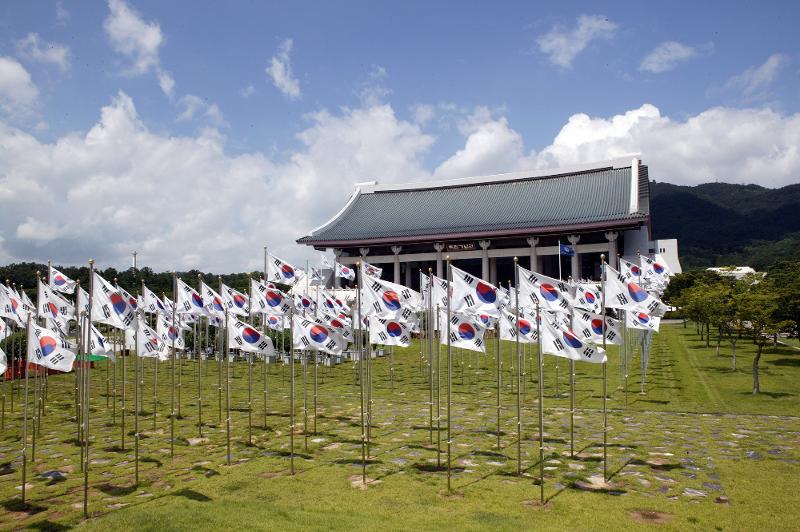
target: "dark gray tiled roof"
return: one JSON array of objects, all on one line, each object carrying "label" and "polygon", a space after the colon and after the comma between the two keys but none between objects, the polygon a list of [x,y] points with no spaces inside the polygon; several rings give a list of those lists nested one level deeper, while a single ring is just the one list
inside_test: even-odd
[{"label": "dark gray tiled roof", "polygon": [[554,177],[525,179],[445,187],[382,191],[361,194],[341,216],[315,234],[301,238],[297,242],[311,245],[329,242],[364,241],[419,236],[439,236],[469,233],[556,227],[645,218],[645,212],[629,213],[631,182],[631,168],[604,169]]}]

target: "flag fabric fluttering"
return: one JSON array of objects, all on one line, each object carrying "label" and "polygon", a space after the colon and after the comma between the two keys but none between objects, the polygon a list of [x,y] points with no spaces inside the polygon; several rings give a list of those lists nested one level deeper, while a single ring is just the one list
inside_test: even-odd
[{"label": "flag fabric fluttering", "polygon": [[68,294],[73,294],[77,285],[77,283],[55,268],[54,269],[51,265],[48,279],[50,288],[58,292]]},{"label": "flag fabric fluttering", "polygon": [[361,310],[362,316],[374,317],[393,320],[408,321],[415,312],[421,309],[422,298],[420,293],[401,285],[375,278],[362,278],[363,282],[361,288]]},{"label": "flag fabric fluttering", "polygon": [[336,265],[336,276],[342,278],[352,281],[354,281],[356,276],[355,270],[350,267],[337,262]]},{"label": "flag fabric fluttering", "polygon": [[265,355],[270,355],[274,354],[274,347],[271,338],[261,333],[254,327],[237,318],[229,319],[228,332],[228,344],[231,349],[239,349],[247,352]]},{"label": "flag fabric fluttering", "polygon": [[92,298],[93,300],[91,320],[113,326],[121,329],[125,329],[135,327],[135,321],[136,315],[134,310],[125,296],[116,288],[104,279],[96,272],[94,272],[93,285],[93,293]]},{"label": "flag fabric fluttering", "polygon": [[318,317],[346,340],[349,342],[352,338],[352,322],[348,319],[343,319],[323,311],[319,313]]},{"label": "flag fabric fluttering", "polygon": [[507,302],[502,300],[502,296],[494,285],[477,278],[458,268],[451,266],[452,276],[452,312],[476,315],[483,314],[497,318],[500,314],[500,310]]},{"label": "flag fabric fluttering", "polygon": [[200,287],[204,305],[204,309],[207,315],[220,319],[224,319],[225,315],[225,310],[221,296],[207,284],[201,281],[201,285]]},{"label": "flag fabric fluttering", "polygon": [[301,276],[301,271],[285,261],[270,254],[267,263],[267,281],[289,285],[295,285]]},{"label": "flag fabric fluttering", "polygon": [[519,282],[520,306],[529,310],[539,305],[540,309],[556,312],[568,312],[573,302],[567,283],[526,269],[519,266]]},{"label": "flag fabric fluttering", "polygon": [[251,290],[253,297],[251,302],[253,306],[253,311],[272,315],[281,316],[288,314],[291,309],[292,303],[288,296],[276,288],[271,283],[266,284],[255,279],[251,279]]},{"label": "flag fabric fluttering", "polygon": [[[464,349],[481,352],[485,352],[484,334],[486,329],[478,323],[469,315],[452,313],[450,317],[450,331],[449,338],[447,334],[441,334],[441,343]],[[440,327],[442,331],[446,331],[447,323],[447,311],[440,311]]]},{"label": "flag fabric fluttering", "polygon": [[24,306],[21,299],[17,293],[10,287],[0,284],[0,317],[4,317],[9,319],[15,323],[18,327],[23,327],[28,318],[29,312],[25,310]]},{"label": "flag fabric fluttering", "polygon": [[224,284],[222,286],[222,296],[223,306],[232,314],[244,317],[249,315],[250,311],[250,304],[248,296]]},{"label": "flag fabric fluttering", "polygon": [[657,298],[649,293],[634,281],[629,281],[621,274],[606,264],[606,280],[604,284],[606,308],[614,308],[629,311],[642,312],[656,316],[663,316],[668,308]]},{"label": "flag fabric fluttering", "polygon": [[651,258],[645,255],[640,255],[640,259],[642,270],[642,274],[644,278],[654,277],[668,281],[669,277],[673,273],[662,256],[656,253],[653,258]]},{"label": "flag fabric fluttering", "polygon": [[310,350],[319,351],[331,354],[341,354],[343,350],[347,347],[347,342],[343,337],[322,321],[312,316],[292,316],[294,330],[293,333],[293,348],[299,350]]},{"label": "flag fabric fluttering", "polygon": [[76,356],[73,345],[69,342],[60,338],[59,334],[30,322],[27,339],[27,361],[54,370],[65,372],[71,372]]},{"label": "flag fabric fluttering", "polygon": [[[603,317],[596,313],[576,308],[573,314],[572,319],[571,330],[588,343],[602,344],[603,340]],[[606,325],[606,343],[618,345],[622,344],[622,337],[620,331],[620,325],[619,321],[609,317],[605,317]]]},{"label": "flag fabric fluttering", "polygon": [[[178,314],[189,314],[197,316],[207,316],[203,297],[193,288],[179,278],[178,277],[177,282],[176,308],[175,312]],[[167,302],[165,297],[165,307]]]},{"label": "flag fabric fluttering", "polygon": [[620,258],[619,261],[619,273],[623,275],[626,280],[641,283],[642,271],[639,265],[630,262],[624,259]]},{"label": "flag fabric fluttering", "polygon": [[409,347],[411,340],[411,330],[407,324],[397,320],[390,320],[373,317],[369,321],[369,335],[370,343],[385,345],[405,347]]},{"label": "flag fabric fluttering", "polygon": [[0,374],[5,374],[5,371],[6,373],[8,367],[7,362],[7,358],[5,352],[0,347]]},{"label": "flag fabric fluttering", "polygon": [[599,313],[601,310],[601,299],[598,290],[595,285],[587,283],[578,283],[575,290],[575,296],[573,302],[575,308],[578,309],[588,310],[595,313]]},{"label": "flag fabric fluttering", "polygon": [[541,338],[542,352],[544,353],[578,361],[597,363],[602,363],[607,361],[605,350],[601,348],[584,343],[573,331],[557,322],[553,323],[546,319],[541,319]]},{"label": "flag fabric fluttering", "polygon": [[157,332],[147,325],[141,315],[137,320],[136,348],[139,357],[152,358],[157,358],[162,361],[169,360],[168,347],[165,341],[159,336]]},{"label": "flag fabric fluttering", "polygon": [[156,328],[156,332],[159,337],[165,344],[167,348],[171,348],[174,340],[174,345],[176,350],[186,350],[185,341],[181,332],[180,322],[176,318],[176,324],[173,328],[171,321],[171,317],[160,315],[157,317]]},{"label": "flag fabric fluttering", "polygon": [[278,331],[282,331],[284,328],[284,315],[278,315],[266,314],[266,318],[265,325],[272,330]]},{"label": "flag fabric fluttering", "polygon": [[535,323],[528,320],[523,317],[519,317],[505,310],[503,310],[499,319],[500,329],[500,339],[503,340],[515,341],[518,336],[521,343],[535,344],[538,340],[538,335]]},{"label": "flag fabric fluttering", "polygon": [[559,242],[559,253],[562,257],[563,256],[571,257],[575,255],[575,251],[573,247]]},{"label": "flag fabric fluttering", "polygon": [[362,264],[362,268],[363,272],[366,276],[371,277],[377,279],[381,279],[382,275],[383,269],[372,265],[364,261]]},{"label": "flag fabric fluttering", "polygon": [[294,305],[296,310],[301,313],[309,313],[313,314],[316,313],[316,302],[310,297],[312,296],[302,293],[297,293],[293,295]]},{"label": "flag fabric fluttering", "polygon": [[139,300],[131,295],[130,293],[117,284],[116,287],[118,291],[125,299],[134,312],[138,309],[139,305]]},{"label": "flag fabric fluttering", "polygon": [[42,318],[49,318],[66,326],[68,320],[74,319],[75,315],[75,307],[68,301],[57,293],[40,279],[37,284],[38,292],[38,302],[37,315]]},{"label": "flag fabric fluttering", "polygon": [[145,312],[152,314],[166,314],[167,310],[166,307],[159,297],[151,290],[145,286],[143,291],[142,302]]},{"label": "flag fabric fluttering", "polygon": [[626,312],[625,323],[628,328],[658,332],[659,332],[661,318],[653,316],[643,312]]}]

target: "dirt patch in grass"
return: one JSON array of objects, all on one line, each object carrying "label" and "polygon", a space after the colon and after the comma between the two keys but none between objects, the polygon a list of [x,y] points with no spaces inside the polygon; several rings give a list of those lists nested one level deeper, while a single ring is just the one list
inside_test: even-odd
[{"label": "dirt patch in grass", "polygon": [[632,520],[638,523],[652,524],[663,524],[671,522],[673,516],[670,514],[653,510],[641,509],[628,511],[628,513]]},{"label": "dirt patch in grass", "polygon": [[367,476],[366,483],[361,475],[353,475],[348,478],[350,483],[351,487],[362,490],[368,489],[368,487],[376,485],[383,481],[372,479]]}]

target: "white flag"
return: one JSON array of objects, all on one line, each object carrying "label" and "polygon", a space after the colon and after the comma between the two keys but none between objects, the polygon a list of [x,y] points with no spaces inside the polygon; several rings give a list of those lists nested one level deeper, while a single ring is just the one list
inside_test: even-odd
[{"label": "white flag", "polygon": [[587,310],[598,314],[601,310],[601,301],[598,289],[596,288],[594,284],[584,283],[579,283],[576,287],[576,292],[574,300],[574,307],[577,309]]},{"label": "white flag", "polygon": [[0,374],[5,374],[8,368],[6,355],[2,349],[0,347]]},{"label": "white flag", "polygon": [[626,312],[626,326],[629,328],[659,332],[660,324],[660,317],[650,316],[649,314],[642,312]]},{"label": "white flag", "polygon": [[52,319],[63,324],[67,324],[67,321],[74,318],[75,308],[70,302],[58,294],[40,279],[38,280],[38,304],[37,313],[39,317]]},{"label": "white flag", "polygon": [[165,306],[161,300],[152,290],[145,286],[142,296],[142,303],[145,312],[152,314],[166,314],[167,310]]},{"label": "white flag", "polygon": [[336,265],[336,275],[339,277],[344,278],[348,280],[354,281],[356,276],[354,268],[349,267],[337,262]]},{"label": "white flag", "polygon": [[538,339],[538,335],[535,322],[531,322],[523,317],[518,317],[511,313],[503,310],[499,320],[500,326],[500,340],[508,340],[515,341],[518,335],[520,343],[526,343],[530,344],[537,343]]},{"label": "white flag", "polygon": [[232,314],[240,316],[248,316],[250,309],[249,305],[250,305],[248,296],[224,284],[222,286],[222,298],[224,307]]},{"label": "white flag", "polygon": [[201,282],[201,294],[204,304],[204,309],[208,315],[215,317],[219,319],[224,319],[225,315],[225,309],[223,305],[222,297],[208,285],[204,282]]},{"label": "white flag", "polygon": [[362,271],[366,276],[378,279],[382,278],[383,269],[372,265],[364,261],[362,264]]},{"label": "white flag", "polygon": [[158,315],[156,325],[156,333],[158,336],[164,343],[167,348],[171,348],[174,341],[174,346],[176,350],[185,350],[186,348],[184,339],[181,331],[180,320],[176,315],[176,323],[174,327],[172,325],[170,316]]},{"label": "white flag", "polygon": [[267,263],[267,281],[289,285],[293,285],[298,281],[301,276],[301,271],[294,267],[290,264],[270,254]]},{"label": "white flag", "polygon": [[94,272],[92,306],[92,320],[107,324],[122,329],[135,327],[135,311],[125,296],[116,288],[105,280],[96,272]]},{"label": "white flag", "polygon": [[[89,350],[92,355],[96,355],[114,359],[114,350],[112,345],[108,341],[93,324],[91,330],[89,341]],[[84,319],[84,327],[86,323]]]},{"label": "white flag", "polygon": [[369,321],[369,335],[370,343],[385,345],[405,347],[409,347],[411,340],[411,332],[408,326],[404,323],[394,320],[389,320],[372,317]]},{"label": "white flag", "polygon": [[628,311],[643,312],[650,315],[663,316],[668,308],[658,299],[650,294],[634,281],[629,281],[622,275],[606,264],[605,301],[606,308],[614,308]]},{"label": "white flag", "polygon": [[274,354],[274,347],[271,339],[255,329],[254,327],[238,319],[229,319],[228,332],[228,344],[230,349],[238,349],[253,353],[269,355]]},{"label": "white flag", "polygon": [[352,322],[327,313],[323,311],[318,317],[327,325],[349,342],[352,338]]},{"label": "white flag", "polygon": [[[206,316],[207,313],[205,309],[203,297],[193,288],[179,278],[177,282],[176,314],[189,314],[197,316]],[[166,307],[166,299],[164,302]]]},{"label": "white flag", "polygon": [[27,340],[27,360],[28,362],[59,371],[66,372],[71,371],[76,357],[76,354],[69,342],[61,339],[57,333],[45,328],[30,323]]},{"label": "white flag", "polygon": [[452,313],[484,314],[494,317],[499,317],[501,308],[507,303],[501,300],[501,296],[496,287],[489,283],[451,265],[453,290]]},{"label": "white flag", "polygon": [[260,312],[280,316],[288,314],[291,309],[291,302],[289,297],[270,283],[266,284],[251,278],[251,291],[253,295],[252,302],[254,312]]},{"label": "white flag", "polygon": [[4,317],[10,319],[19,327],[24,327],[29,313],[26,311],[20,298],[13,289],[4,285],[0,284],[0,317]]},{"label": "white flag", "polygon": [[305,317],[299,316],[293,316],[293,349],[321,351],[331,354],[340,354],[347,346],[347,341],[330,327],[320,320],[310,316]]},{"label": "white flag", "polygon": [[[485,328],[474,320],[469,315],[463,314],[451,314],[449,329],[449,337],[445,334],[440,335],[442,344],[449,344],[453,347],[458,347],[474,351],[485,352],[485,347],[484,338]],[[440,311],[440,327],[443,332],[447,331],[447,311]]]},{"label": "white flag", "polygon": [[138,310],[139,304],[139,300],[117,284],[116,288],[119,293],[125,298],[129,305],[134,311]]},{"label": "white flag", "polygon": [[77,283],[68,277],[58,270],[50,266],[49,283],[50,288],[58,292],[69,294],[73,294]]},{"label": "white flag", "polygon": [[639,283],[641,282],[642,275],[642,271],[639,265],[632,263],[620,258],[619,263],[620,272],[627,280],[632,281]]},{"label": "white flag", "polygon": [[0,319],[0,342],[11,334],[10,329],[10,328],[5,322],[3,319]]},{"label": "white flag", "polygon": [[550,320],[542,319],[540,324],[541,330],[542,353],[549,354],[578,361],[598,363],[607,362],[605,351],[601,348],[584,343],[571,329],[558,323],[551,323]]},{"label": "white flag", "polygon": [[302,314],[303,312],[312,314],[316,313],[316,303],[309,295],[300,293],[296,293],[293,297],[295,309]]},{"label": "white flag", "polygon": [[169,359],[168,347],[165,341],[151,328],[147,325],[141,316],[137,320],[136,349],[139,357],[152,358],[157,358],[163,361]]},{"label": "white flag", "polygon": [[645,279],[653,277],[669,282],[669,278],[673,273],[661,255],[655,254],[653,258],[648,257],[644,255],[640,255],[640,259],[642,268],[642,274]]},{"label": "white flag", "polygon": [[528,309],[535,308],[538,302],[540,310],[547,310],[555,312],[569,312],[572,304],[568,283],[519,267],[520,295],[520,306]]},{"label": "white flag", "polygon": [[360,288],[361,292],[362,315],[366,316],[403,321],[408,321],[415,312],[421,309],[422,298],[420,293],[401,285],[375,278],[362,278],[364,282]]},{"label": "white flag", "polygon": [[[572,318],[571,330],[586,342],[600,345],[603,341],[603,319],[602,315],[576,308]],[[606,316],[606,343],[611,344],[620,345],[622,340],[619,321]]]},{"label": "white flag", "polygon": [[273,330],[281,331],[285,328],[284,325],[285,320],[283,315],[277,316],[279,315],[266,314],[266,322],[267,327]]}]

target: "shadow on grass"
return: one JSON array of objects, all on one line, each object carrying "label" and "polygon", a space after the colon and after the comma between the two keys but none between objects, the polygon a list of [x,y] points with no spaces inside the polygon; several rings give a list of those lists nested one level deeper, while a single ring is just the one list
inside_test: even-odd
[{"label": "shadow on grass", "polygon": [[213,499],[203,494],[191,489],[186,488],[179,491],[169,494],[172,496],[180,497],[184,497],[191,500],[201,502],[208,502],[213,500]]},{"label": "shadow on grass", "polygon": [[204,466],[198,465],[194,465],[191,470],[198,472],[202,472],[207,479],[211,477],[221,475],[218,471]]},{"label": "shadow on grass", "polygon": [[646,461],[639,459],[635,459],[628,462],[626,462],[632,465],[645,466],[649,466],[651,469],[665,471],[669,471],[677,469],[683,469],[683,465],[679,463],[649,463]]},{"label": "shadow on grass", "polygon": [[108,483],[104,483],[97,486],[100,491],[108,495],[116,496],[120,496],[129,495],[137,490],[137,488],[135,485],[127,486],[119,486]]},{"label": "shadow on grass", "polygon": [[[262,453],[263,455],[268,456],[283,457],[288,458],[292,456],[292,454],[290,451],[278,450],[268,450]],[[311,455],[295,452],[294,455],[295,458],[306,459],[310,459],[314,458]]]},{"label": "shadow on grass", "polygon": [[47,507],[28,502],[24,503],[19,500],[3,501],[2,506],[6,511],[11,512],[25,513],[29,515],[34,515],[46,510],[47,510]]},{"label": "shadow on grass", "polygon": [[164,465],[163,464],[160,460],[150,457],[141,457],[139,462],[148,463],[152,463],[156,464],[156,467],[160,468]]},{"label": "shadow on grass", "polygon": [[800,357],[793,358],[783,358],[771,361],[768,362],[768,365],[800,367]]},{"label": "shadow on grass", "polygon": [[33,530],[54,531],[62,531],[71,529],[71,527],[48,520],[44,520],[29,525],[25,528]]},{"label": "shadow on grass", "polygon": [[[349,459],[337,459],[332,463],[343,465],[362,465],[363,461],[359,458]],[[382,464],[383,462],[382,460],[372,459],[368,459],[365,461],[367,465]]]},{"label": "shadow on grass", "polygon": [[752,391],[743,392],[739,392],[739,395],[752,396],[767,396],[773,399],[784,397],[795,396],[796,394],[788,392],[771,392],[762,390],[757,394],[753,394]]}]

